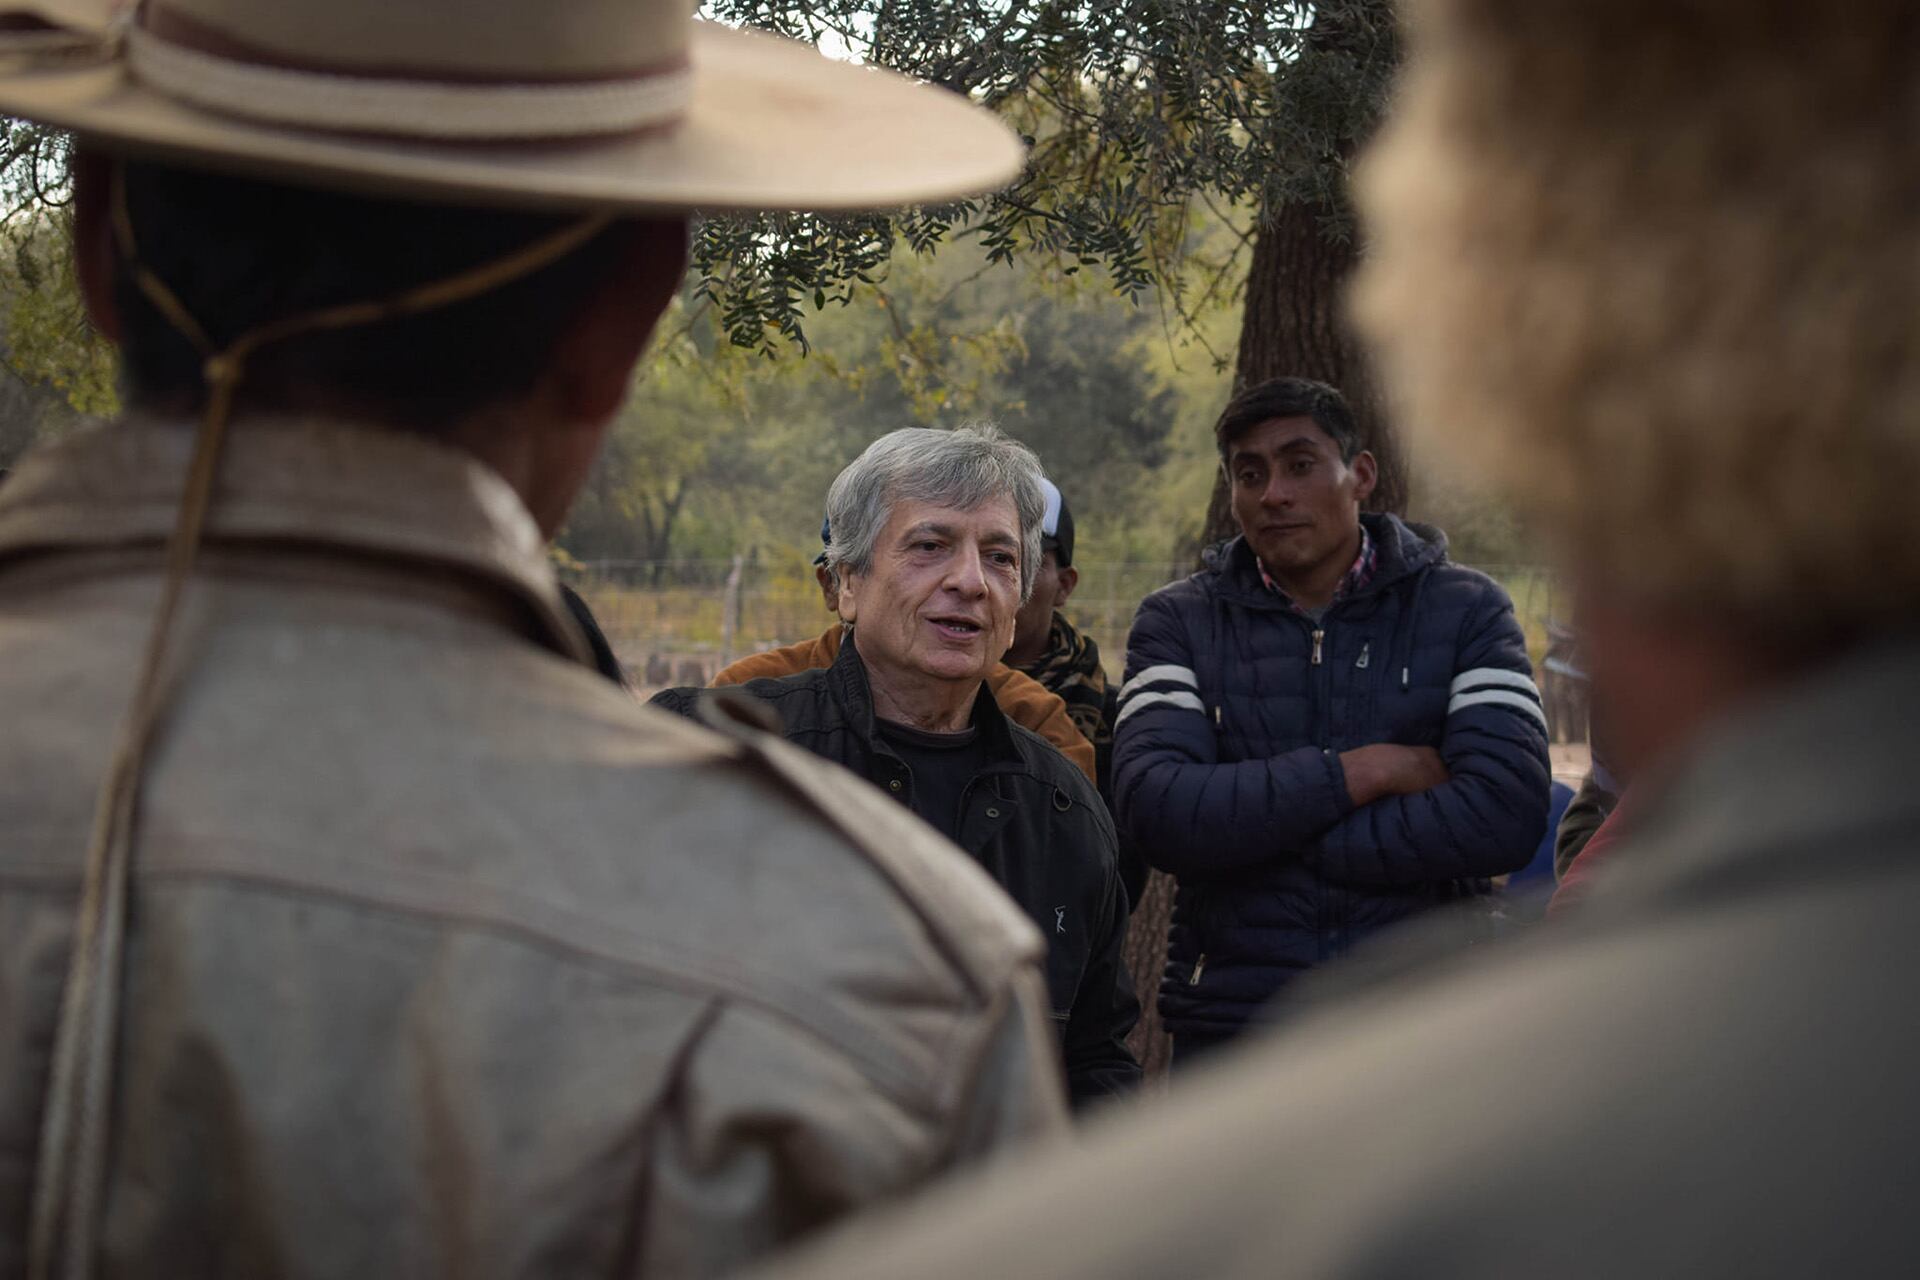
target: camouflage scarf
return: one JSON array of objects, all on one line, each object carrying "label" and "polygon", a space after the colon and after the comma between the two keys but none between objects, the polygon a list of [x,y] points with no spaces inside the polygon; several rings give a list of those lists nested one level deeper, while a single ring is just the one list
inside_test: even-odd
[{"label": "camouflage scarf", "polygon": [[1110,748],[1112,737],[1112,701],[1096,642],[1078,633],[1062,614],[1054,612],[1045,654],[1022,670],[1065,701],[1070,718],[1103,757]]}]

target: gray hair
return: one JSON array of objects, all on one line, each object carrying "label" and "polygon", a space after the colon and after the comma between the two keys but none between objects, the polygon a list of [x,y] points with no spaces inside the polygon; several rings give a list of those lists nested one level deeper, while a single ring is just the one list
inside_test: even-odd
[{"label": "gray hair", "polygon": [[1028,599],[1040,564],[1042,527],[1046,501],[1041,484],[1044,472],[1032,451],[987,423],[946,430],[907,427],[878,438],[836,478],[827,495],[826,512],[832,539],[825,552],[830,571],[864,573],[871,568],[875,544],[896,502],[919,501],[969,512],[997,498],[1011,497],[1019,520],[1021,601]]}]

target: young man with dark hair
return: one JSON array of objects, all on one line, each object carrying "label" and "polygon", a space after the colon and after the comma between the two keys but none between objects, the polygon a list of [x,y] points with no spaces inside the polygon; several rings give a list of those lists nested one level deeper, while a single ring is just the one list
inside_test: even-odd
[{"label": "young man with dark hair", "polygon": [[991,882],[888,804],[778,741],[734,725],[726,736],[648,711],[596,674],[546,558],[687,260],[688,208],[853,207],[956,196],[1017,173],[1019,148],[996,121],[932,90],[711,22],[665,0],[466,4],[450,0],[152,0],[68,32],[0,31],[0,111],[77,129],[73,250],[89,315],[125,355],[125,417],[25,458],[0,492],[0,1220],[0,1275],[710,1275],[1019,1137],[1064,1124],[1035,932]]},{"label": "young man with dark hair", "polygon": [[1447,562],[1444,534],[1385,515],[1360,514],[1377,480],[1374,458],[1361,447],[1345,400],[1326,384],[1288,377],[1242,391],[1221,414],[1216,434],[1240,533],[1205,571],[1147,597],[1134,623],[1117,718],[1114,785],[1122,829],[1151,862],[1179,880],[1160,1006],[1180,1064],[1242,1034],[1299,975],[1429,907],[1462,903],[1466,927],[1492,876],[1525,866],[1545,829],[1550,785],[1544,719],[1520,629],[1506,594],[1486,576]]}]

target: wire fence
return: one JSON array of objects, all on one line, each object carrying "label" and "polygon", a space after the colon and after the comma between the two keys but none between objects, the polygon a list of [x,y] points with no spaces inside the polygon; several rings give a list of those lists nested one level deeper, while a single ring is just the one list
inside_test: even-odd
[{"label": "wire fence", "polygon": [[[743,655],[815,636],[831,625],[832,617],[810,570],[719,560],[672,561],[604,560],[584,563],[567,575],[593,610],[614,649],[630,667],[714,667]],[[1066,611],[1078,627],[1096,640],[1109,666],[1117,676],[1134,610],[1145,596],[1179,576],[1166,565],[1135,562],[1104,562],[1079,565],[1080,583]]]},{"label": "wire fence", "polygon": [[[816,636],[833,622],[809,567],[797,562],[768,563],[743,557],[668,561],[595,560],[570,569],[567,576],[590,605],[618,655],[643,684],[702,682],[733,658]],[[1141,599],[1184,574],[1164,562],[1110,561],[1080,563],[1078,588],[1063,612],[1098,644],[1110,675],[1117,677],[1123,664],[1126,635]],[[1475,565],[1501,583],[1511,596],[1537,669],[1547,656],[1551,626],[1564,621],[1567,601],[1552,572],[1537,563]]]}]

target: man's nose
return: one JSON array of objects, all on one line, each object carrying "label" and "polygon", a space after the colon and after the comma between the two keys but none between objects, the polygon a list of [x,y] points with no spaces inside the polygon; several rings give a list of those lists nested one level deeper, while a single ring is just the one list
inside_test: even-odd
[{"label": "man's nose", "polygon": [[986,590],[986,578],[983,555],[978,547],[968,544],[958,548],[950,563],[945,586],[969,597],[984,595]]},{"label": "man's nose", "polygon": [[1270,477],[1261,497],[1262,505],[1274,508],[1284,508],[1292,505],[1294,500],[1293,489],[1284,475],[1277,472]]}]

